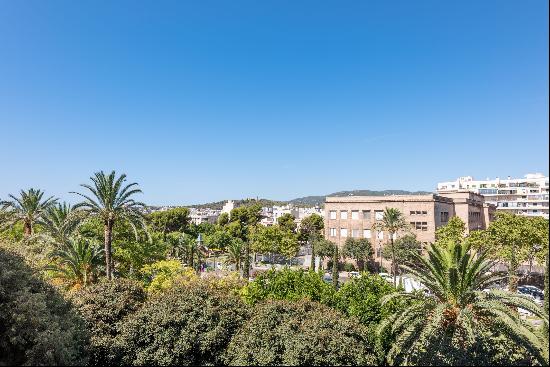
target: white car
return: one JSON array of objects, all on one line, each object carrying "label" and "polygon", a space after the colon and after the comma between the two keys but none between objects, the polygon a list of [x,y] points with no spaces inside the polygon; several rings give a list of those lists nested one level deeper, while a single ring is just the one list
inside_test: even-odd
[{"label": "white car", "polygon": [[361,276],[359,272],[355,271],[350,271],[352,272],[348,272],[348,277],[351,278],[359,278]]}]

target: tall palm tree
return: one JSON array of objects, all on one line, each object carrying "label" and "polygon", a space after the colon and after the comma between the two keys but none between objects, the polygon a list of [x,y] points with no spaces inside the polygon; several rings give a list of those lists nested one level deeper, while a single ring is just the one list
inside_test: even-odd
[{"label": "tall palm tree", "polygon": [[44,191],[32,188],[26,191],[22,190],[20,192],[20,198],[10,194],[9,197],[13,200],[1,201],[0,206],[5,215],[5,221],[1,227],[13,225],[18,222],[22,222],[24,226],[24,236],[27,237],[31,236],[34,232],[34,224],[41,219],[45,212],[58,201],[53,196],[43,200]]},{"label": "tall palm tree", "polygon": [[134,231],[137,239],[138,235],[136,227],[145,228],[145,222],[142,210],[146,205],[131,198],[133,195],[143,192],[137,187],[138,183],[133,183],[123,186],[126,181],[126,175],[122,174],[117,179],[114,171],[107,175],[102,171],[96,173],[91,177],[92,185],[82,184],[81,186],[87,189],[91,192],[92,196],[74,192],[86,200],[74,206],[75,209],[80,208],[86,211],[88,215],[98,217],[103,221],[104,229],[104,244],[106,267],[106,275],[109,280],[113,278],[112,242],[113,234],[113,228],[116,222],[120,221],[124,221],[130,224]]},{"label": "tall palm tree", "polygon": [[[454,243],[449,249],[431,245],[426,259],[416,252],[411,252],[411,256],[421,266],[413,268],[406,266],[400,266],[423,285],[429,293],[415,292],[411,293],[397,292],[383,298],[382,303],[401,300],[408,301],[408,305],[392,315],[381,324],[378,330],[379,335],[391,335],[396,338],[388,355],[388,362],[407,365],[413,363],[442,363],[441,359],[446,360],[455,358],[452,363],[477,363],[468,358],[474,355],[478,358],[490,358],[482,346],[487,335],[498,335],[506,338],[523,347],[541,362],[547,363],[548,353],[545,349],[543,340],[533,327],[521,319],[517,311],[518,307],[533,313],[548,324],[548,317],[539,306],[529,299],[518,294],[499,290],[486,289],[504,278],[490,271],[493,263],[487,260],[486,253],[477,254],[470,252],[469,244],[460,244]],[[418,361],[418,351],[423,351],[429,360]],[[453,348],[457,348],[456,354],[452,355]]]},{"label": "tall palm tree", "polygon": [[71,235],[73,235],[82,221],[82,212],[73,209],[70,204],[63,202],[51,206],[38,221],[46,236],[51,240],[58,243],[65,243]]},{"label": "tall palm tree", "polygon": [[78,239],[70,238],[65,243],[57,244],[57,249],[52,252],[50,256],[54,262],[51,266],[47,267],[48,270],[54,271],[56,277],[61,279],[73,286],[81,286],[85,287],[96,276],[98,267],[101,263],[103,254],[103,250],[99,244],[85,239]]},{"label": "tall palm tree", "polygon": [[206,255],[206,250],[203,244],[193,237],[188,235],[180,236],[180,247],[182,248],[187,265],[196,270],[199,271],[202,260]]},{"label": "tall palm tree", "polygon": [[409,226],[400,210],[394,208],[390,208],[386,207],[383,213],[383,216],[381,221],[374,224],[373,228],[379,231],[388,233],[392,251],[392,265],[393,281],[395,287],[396,285],[396,276],[397,270],[395,258],[394,240],[394,236],[398,234],[401,231],[406,230]]},{"label": "tall palm tree", "polygon": [[233,239],[227,246],[228,253],[228,257],[227,261],[232,264],[235,264],[237,272],[241,269],[241,264],[243,257],[244,253],[244,244],[242,240],[238,239]]}]

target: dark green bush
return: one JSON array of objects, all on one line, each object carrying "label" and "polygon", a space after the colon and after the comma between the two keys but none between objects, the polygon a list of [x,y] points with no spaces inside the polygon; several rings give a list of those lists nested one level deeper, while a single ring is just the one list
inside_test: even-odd
[{"label": "dark green bush", "polygon": [[[355,317],[362,323],[374,331],[380,322],[398,309],[401,305],[395,301],[389,302],[384,305],[381,304],[381,298],[397,290],[391,284],[379,276],[363,272],[360,278],[354,278],[347,282],[339,289],[334,298],[334,307],[342,312],[346,315]],[[379,335],[369,334],[369,339],[372,343],[377,345],[377,354],[381,362],[385,359],[385,353],[391,346],[392,340],[389,335]]]},{"label": "dark green bush", "polygon": [[356,320],[346,318],[338,312],[328,307],[315,302],[304,300],[296,302],[269,300],[256,306],[253,315],[232,339],[225,356],[225,362],[231,365],[372,365],[376,363],[376,358],[373,352],[373,347],[366,337],[370,331]]},{"label": "dark green bush", "polygon": [[381,298],[396,291],[394,287],[388,282],[379,276],[366,273],[362,273],[361,278],[354,278],[343,284],[335,296],[335,307],[349,316],[354,316],[367,326],[373,323],[378,323],[384,318],[392,314],[396,307],[395,303],[390,303],[384,306],[381,305]]},{"label": "dark green bush", "polygon": [[186,285],[178,284],[169,290],[149,299],[140,310],[128,317],[121,327],[120,342],[124,355],[122,363],[130,365],[193,365],[220,364],[222,355],[233,335],[248,316],[248,308],[237,295],[221,287],[216,287],[206,282],[194,282]]},{"label": "dark green bush", "polygon": [[72,298],[80,313],[86,321],[87,326],[91,333],[90,348],[90,364],[94,365],[111,364],[118,364],[121,358],[120,349],[115,341],[118,334],[117,329],[125,318],[138,310],[146,299],[146,294],[139,283],[124,279],[117,279],[110,281],[106,280],[75,293]]},{"label": "dark green bush", "polygon": [[292,270],[286,268],[279,271],[273,270],[260,274],[256,279],[243,289],[242,294],[244,299],[251,304],[267,299],[289,300],[296,301],[305,298],[325,304],[331,304],[334,293],[334,288],[329,284],[323,281],[321,275],[312,271]]},{"label": "dark green bush", "polygon": [[87,360],[85,350],[88,340],[84,322],[73,309],[71,304],[65,300],[55,289],[43,281],[30,267],[26,265],[21,257],[0,248],[0,365],[58,365],[85,364]]},{"label": "dark green bush", "polygon": [[[475,342],[468,342],[463,332],[453,333],[441,328],[433,333],[422,343],[420,348],[413,348],[407,355],[408,363],[421,366],[425,365],[438,366],[450,365],[459,366],[527,366],[540,365],[535,358],[516,342],[502,335],[496,335],[492,332],[488,330],[483,331],[477,335]],[[401,358],[396,363],[402,363]]]}]

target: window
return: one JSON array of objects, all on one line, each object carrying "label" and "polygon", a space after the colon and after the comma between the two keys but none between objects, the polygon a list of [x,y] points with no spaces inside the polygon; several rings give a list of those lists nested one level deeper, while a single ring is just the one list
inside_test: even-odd
[{"label": "window", "polygon": [[427,222],[410,222],[411,227],[416,230],[426,231],[428,230],[428,226]]},{"label": "window", "polygon": [[422,215],[427,215],[428,214],[427,211],[422,211]]},{"label": "window", "polygon": [[348,236],[348,232],[347,228],[341,228],[340,231],[340,236],[345,238],[346,237]]},{"label": "window", "polygon": [[440,220],[443,224],[444,223],[448,222],[449,217],[449,213],[447,212],[441,212],[440,215]]},{"label": "window", "polygon": [[360,230],[358,229],[353,229],[352,232],[352,237],[354,238],[358,238],[360,234]]},{"label": "window", "polygon": [[420,211],[416,211],[416,215],[421,215],[422,212]]},{"label": "window", "polygon": [[351,215],[351,219],[354,220],[358,220],[359,218],[359,211],[352,211]]},{"label": "window", "polygon": [[371,230],[369,229],[364,229],[363,232],[363,237],[369,239],[371,238]]},{"label": "window", "polygon": [[331,211],[330,212],[330,219],[337,219],[337,212],[333,210]]},{"label": "window", "polygon": [[416,212],[414,211],[410,211],[410,215],[413,216],[411,215],[415,215]]},{"label": "window", "polygon": [[383,211],[377,210],[375,212],[375,219],[378,220],[382,220],[384,216]]},{"label": "window", "polygon": [[340,214],[340,219],[345,220],[346,220],[348,216],[348,212],[346,211],[341,211]]},{"label": "window", "polygon": [[336,232],[336,228],[330,228],[330,237],[336,237],[337,233]]},{"label": "window", "polygon": [[371,218],[371,211],[369,210],[364,210],[363,213],[363,219],[370,220]]}]

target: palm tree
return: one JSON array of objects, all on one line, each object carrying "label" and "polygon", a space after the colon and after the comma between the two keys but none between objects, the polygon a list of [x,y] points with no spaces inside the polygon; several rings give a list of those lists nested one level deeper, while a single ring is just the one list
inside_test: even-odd
[{"label": "palm tree", "polygon": [[73,209],[70,204],[64,202],[56,205],[52,205],[37,222],[43,230],[45,235],[51,240],[58,243],[65,243],[71,235],[75,232],[82,221],[82,213]]},{"label": "palm tree", "polygon": [[53,196],[43,200],[44,191],[32,188],[26,191],[22,190],[20,192],[20,197],[16,197],[10,194],[9,197],[13,200],[3,201],[0,202],[0,206],[5,215],[5,221],[1,227],[5,227],[10,226],[18,222],[22,222],[24,226],[24,236],[27,237],[31,236],[34,232],[34,225],[44,214],[51,206],[55,204],[57,200]]},{"label": "palm tree", "polygon": [[81,286],[85,287],[94,277],[101,262],[103,254],[103,250],[99,244],[85,239],[78,239],[70,238],[66,243],[58,244],[58,248],[51,253],[50,257],[54,260],[54,264],[46,268],[53,271],[57,278],[61,278],[72,286]]},{"label": "palm tree", "polygon": [[130,224],[134,231],[137,239],[138,236],[137,227],[145,229],[145,221],[141,210],[146,206],[142,203],[130,198],[134,195],[143,192],[137,187],[138,183],[133,183],[123,186],[126,180],[126,175],[124,174],[117,178],[114,170],[108,176],[102,171],[96,173],[91,177],[92,185],[82,184],[81,186],[89,190],[92,194],[92,196],[74,192],[84,198],[84,201],[74,206],[74,208],[81,208],[86,211],[88,215],[100,218],[103,222],[104,228],[104,239],[106,270],[106,275],[108,279],[113,279],[112,241],[114,224],[119,221],[124,221]]},{"label": "palm tree", "polygon": [[244,244],[242,240],[236,238],[229,243],[227,247],[228,253],[228,257],[227,261],[232,264],[235,264],[236,270],[239,271],[243,257]]},{"label": "palm tree", "polygon": [[[482,346],[487,335],[497,335],[509,338],[517,345],[522,346],[540,361],[547,361],[544,343],[533,327],[522,320],[517,311],[518,307],[533,313],[548,324],[548,317],[539,306],[529,299],[518,294],[499,290],[486,290],[504,277],[490,272],[493,263],[487,260],[486,254],[470,253],[470,245],[453,243],[449,249],[431,245],[426,259],[416,251],[411,252],[411,257],[420,264],[419,268],[400,266],[418,281],[429,291],[429,295],[419,292],[407,293],[398,291],[381,299],[383,304],[393,301],[405,301],[406,306],[397,311],[382,323],[378,329],[379,335],[389,335],[396,338],[388,354],[388,362],[397,364],[428,363],[437,365],[444,362],[437,359],[460,358],[473,353],[478,358],[491,358]],[[430,361],[415,361],[420,350]],[[476,363],[470,359],[453,361],[453,363]],[[458,348],[456,355],[452,354],[453,348]]]},{"label": "palm tree", "polygon": [[199,271],[201,262],[206,255],[206,250],[203,244],[193,237],[188,235],[180,236],[180,245],[183,250],[185,259],[188,266],[195,269],[195,270]]},{"label": "palm tree", "polygon": [[397,270],[395,258],[394,240],[394,236],[399,232],[408,228],[409,226],[400,210],[394,208],[390,208],[386,207],[383,213],[383,216],[381,221],[374,224],[373,227],[375,229],[382,232],[384,231],[388,233],[392,251],[392,265],[393,281],[395,287],[396,285],[396,276]]}]

